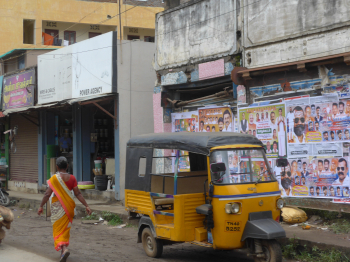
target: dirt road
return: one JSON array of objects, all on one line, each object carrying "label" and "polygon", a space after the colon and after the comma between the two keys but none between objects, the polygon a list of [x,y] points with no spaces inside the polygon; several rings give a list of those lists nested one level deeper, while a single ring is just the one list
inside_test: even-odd
[{"label": "dirt road", "polygon": [[[86,225],[81,223],[81,219],[76,219],[73,223],[69,248],[71,251],[71,255],[67,261],[76,262],[124,261],[126,262],[137,261],[178,262],[176,261],[201,262],[225,260],[248,262],[253,260],[240,257],[239,259],[236,253],[229,251],[215,251],[211,249],[185,244],[173,245],[164,247],[163,255],[161,259],[153,259],[146,256],[141,245],[136,243],[136,236],[137,232],[135,227],[119,229],[109,227],[101,224],[97,225]],[[59,256],[59,252],[55,251],[53,244],[51,222],[45,221],[45,217],[38,217],[34,210],[22,210],[15,207],[16,211],[13,211],[15,216],[15,220],[12,225],[12,229],[8,231],[5,239],[0,247],[0,253],[1,261],[8,262],[31,262],[58,261]]]}]

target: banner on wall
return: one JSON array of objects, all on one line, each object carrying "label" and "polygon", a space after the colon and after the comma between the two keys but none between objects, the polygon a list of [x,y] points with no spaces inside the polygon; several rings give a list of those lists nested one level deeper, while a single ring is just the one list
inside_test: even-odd
[{"label": "banner on wall", "polygon": [[[171,114],[172,124],[172,132],[198,132],[198,112],[196,111],[190,111],[192,112],[173,113]],[[179,166],[178,171],[181,172],[189,172],[190,170],[190,164],[189,153],[186,151],[180,151]],[[175,165],[175,158],[176,152],[173,152],[172,155],[173,156],[172,161],[172,167],[174,173]]]},{"label": "banner on wall", "polygon": [[281,192],[283,197],[302,197],[329,198],[338,199],[337,202],[347,201],[349,197],[349,192],[350,182],[348,165],[349,165],[349,157],[335,157],[331,156],[327,157],[323,156],[311,156],[303,158],[288,159],[289,165],[285,169],[283,168],[275,167],[275,174],[278,178]]},{"label": "banner on wall", "polygon": [[198,132],[198,112],[196,111],[190,111],[192,112],[173,113],[171,114],[172,124],[172,132]]},{"label": "banner on wall", "polygon": [[287,152],[286,147],[286,129],[285,104],[273,104],[273,105],[253,107],[241,108],[239,110],[239,127],[240,133],[250,134],[255,136],[262,141],[265,146],[266,150],[267,157],[272,158],[282,157],[286,156]]},{"label": "banner on wall", "polygon": [[2,102],[3,100],[2,108],[3,110],[33,106],[34,104],[34,100],[35,88],[36,82],[35,69],[31,69],[20,73],[11,75],[9,76],[5,76],[3,79]]},{"label": "banner on wall", "polygon": [[198,109],[199,121],[199,132],[234,132],[234,119],[232,111],[230,107],[218,107],[214,106],[216,107],[210,107],[200,108]]},{"label": "banner on wall", "polygon": [[342,148],[342,142],[350,142],[350,100],[342,99],[339,100],[337,94],[331,94],[319,97],[304,98],[296,100],[286,101],[287,119],[287,128],[288,154],[293,155],[303,147],[303,155],[319,155],[319,153],[315,153],[315,147],[304,146],[308,144],[322,143],[324,148],[332,148],[333,152],[330,152],[329,155],[344,155],[338,151],[334,152],[335,143],[338,144],[337,148]]}]

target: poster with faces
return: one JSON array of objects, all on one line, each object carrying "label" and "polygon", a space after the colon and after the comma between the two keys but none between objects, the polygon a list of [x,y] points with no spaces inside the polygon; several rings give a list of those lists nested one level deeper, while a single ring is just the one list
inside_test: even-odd
[{"label": "poster with faces", "polygon": [[266,152],[268,158],[273,158],[282,157],[287,155],[286,148],[286,137],[287,121],[285,111],[285,104],[273,104],[273,105],[243,108],[239,108],[239,129],[240,133],[252,135],[256,137],[263,142]]},{"label": "poster with faces", "polygon": [[234,127],[234,119],[233,114],[230,107],[206,107],[204,108],[199,108],[198,110],[199,122],[199,132],[234,132],[235,128]]}]

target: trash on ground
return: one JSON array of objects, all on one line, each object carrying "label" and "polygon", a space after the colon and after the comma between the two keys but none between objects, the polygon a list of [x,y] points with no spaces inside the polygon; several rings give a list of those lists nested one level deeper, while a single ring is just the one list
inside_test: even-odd
[{"label": "trash on ground", "polygon": [[122,228],[126,227],[126,224],[123,224],[116,227],[117,228]]},{"label": "trash on ground", "polygon": [[98,220],[82,220],[82,222],[80,223],[85,224],[93,224],[101,222]]},{"label": "trash on ground", "polygon": [[308,230],[312,227],[308,225],[304,226],[302,226],[302,229],[304,230]]},{"label": "trash on ground", "polygon": [[302,210],[296,207],[286,207],[282,208],[282,215],[283,221],[292,224],[305,222],[307,220],[307,216],[305,212]]},{"label": "trash on ground", "polygon": [[105,220],[101,217],[100,216],[99,221],[103,221]]}]

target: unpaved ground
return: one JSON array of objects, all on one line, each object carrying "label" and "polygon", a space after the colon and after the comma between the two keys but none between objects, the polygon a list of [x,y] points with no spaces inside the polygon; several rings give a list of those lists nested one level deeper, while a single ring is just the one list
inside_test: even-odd
[{"label": "unpaved ground", "polygon": [[[242,258],[242,255],[238,255],[230,251],[215,251],[211,249],[185,244],[173,245],[164,247],[163,257],[160,259],[153,259],[146,256],[141,245],[136,243],[136,228],[113,229],[105,225],[90,225],[82,224],[80,219],[76,219],[73,223],[69,248],[71,251],[71,255],[68,260],[72,262],[109,261],[168,261],[172,262],[179,261],[185,261],[194,262],[226,260],[237,261],[251,261],[250,259]],[[40,217],[36,215],[35,210],[27,210],[14,207],[15,220],[12,224],[11,230],[7,231],[7,235],[0,249],[0,253],[1,261],[7,262],[28,261],[58,261],[59,256],[59,252],[55,251],[53,244],[51,222],[45,221],[45,217]],[[10,252],[13,252],[13,257],[8,260]],[[6,253],[6,260],[3,259]]]}]

